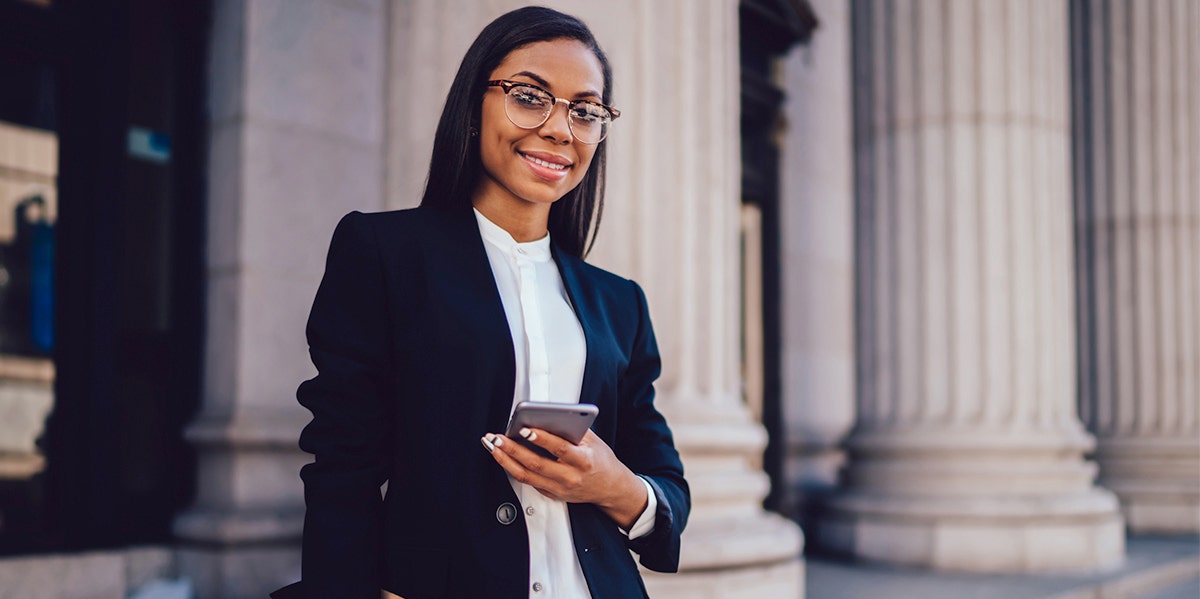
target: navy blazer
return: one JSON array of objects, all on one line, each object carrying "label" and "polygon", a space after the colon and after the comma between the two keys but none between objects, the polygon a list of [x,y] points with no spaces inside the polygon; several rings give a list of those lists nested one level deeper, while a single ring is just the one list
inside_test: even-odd
[{"label": "navy blazer", "polygon": [[[528,538],[522,510],[506,525],[498,510],[505,503],[520,505],[506,475],[478,441],[485,433],[504,431],[513,401],[516,362],[509,328],[472,210],[417,209],[373,214],[350,213],[338,224],[329,249],[326,269],[311,311],[307,331],[310,353],[319,375],[299,386],[298,399],[314,416],[300,436],[300,447],[316,458],[301,470],[306,500],[301,581],[276,596],[378,599],[381,587],[409,599],[441,597],[528,597],[530,584]],[[653,533],[630,542],[602,511],[590,504],[570,504],[569,511],[576,554],[594,599],[646,596],[631,550],[648,569],[672,573],[678,566],[680,539],[690,508],[689,491],[668,425],[653,405],[653,384],[661,367],[643,291],[635,284],[554,249],[553,255],[585,335],[587,352],[580,401],[600,407],[593,430],[632,471],[649,479],[658,502]],[[380,486],[387,480],[386,498],[381,499]]]}]

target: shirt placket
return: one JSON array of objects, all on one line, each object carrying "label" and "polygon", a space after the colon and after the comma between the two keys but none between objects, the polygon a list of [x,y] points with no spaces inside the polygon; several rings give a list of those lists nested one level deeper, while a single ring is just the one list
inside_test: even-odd
[{"label": "shirt placket", "polygon": [[537,402],[553,401],[549,396],[549,368],[545,342],[544,329],[537,297],[536,265],[523,248],[517,248],[517,259],[520,301],[527,335],[527,344],[529,361],[528,368],[530,391],[529,400]]},{"label": "shirt placket", "polygon": [[[543,325],[537,295],[536,265],[523,248],[517,247],[514,256],[517,268],[518,290],[526,334],[526,344],[528,359],[529,401],[544,402],[549,401],[549,372]],[[525,509],[527,527],[530,537],[540,539],[538,545],[545,548],[549,543],[546,519],[549,515],[544,497],[530,487],[522,486],[521,501]],[[552,573],[546,568],[545,560],[532,560],[530,575],[530,597],[547,596]]]}]

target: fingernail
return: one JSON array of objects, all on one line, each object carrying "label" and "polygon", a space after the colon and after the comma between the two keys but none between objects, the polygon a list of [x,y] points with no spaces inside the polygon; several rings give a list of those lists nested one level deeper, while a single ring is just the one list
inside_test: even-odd
[{"label": "fingernail", "polygon": [[519,431],[519,435],[524,438],[529,439],[531,435],[531,430],[527,428],[521,428]]},{"label": "fingernail", "polygon": [[495,447],[499,447],[503,446],[504,438],[502,435],[495,435],[492,440],[491,440]]},{"label": "fingernail", "polygon": [[495,448],[493,444],[489,441],[486,436],[480,439],[483,445],[490,453],[494,452]]}]

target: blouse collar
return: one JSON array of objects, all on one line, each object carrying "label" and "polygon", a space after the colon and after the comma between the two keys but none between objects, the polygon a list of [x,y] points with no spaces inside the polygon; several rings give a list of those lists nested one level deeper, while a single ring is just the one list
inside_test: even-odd
[{"label": "blouse collar", "polygon": [[482,238],[488,243],[501,250],[506,254],[518,259],[526,258],[536,262],[544,262],[551,259],[550,236],[548,232],[544,237],[534,241],[521,243],[516,241],[508,232],[488,219],[477,209],[473,208],[475,216]]}]

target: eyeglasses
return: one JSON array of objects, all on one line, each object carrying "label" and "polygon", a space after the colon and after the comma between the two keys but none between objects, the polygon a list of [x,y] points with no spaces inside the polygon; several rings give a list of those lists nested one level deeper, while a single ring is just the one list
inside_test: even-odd
[{"label": "eyeglasses", "polygon": [[620,116],[620,111],[600,103],[586,100],[568,100],[555,97],[547,91],[535,85],[508,80],[490,80],[486,85],[501,87],[505,94],[505,112],[512,124],[523,129],[532,129],[540,127],[547,121],[555,106],[560,102],[567,104],[568,125],[572,134],[578,141],[588,144],[597,144],[606,138],[612,121]]}]

